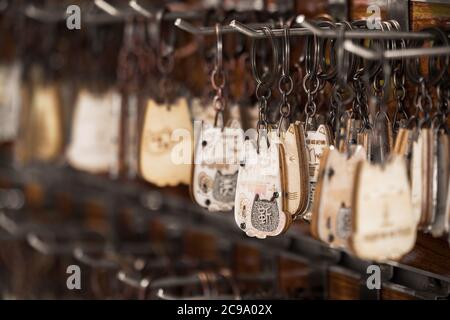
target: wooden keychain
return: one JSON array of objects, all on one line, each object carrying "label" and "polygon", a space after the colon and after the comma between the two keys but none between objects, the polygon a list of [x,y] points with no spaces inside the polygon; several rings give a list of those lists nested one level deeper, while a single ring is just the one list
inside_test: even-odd
[{"label": "wooden keychain", "polygon": [[220,25],[216,24],[217,45],[216,60],[216,64],[211,76],[212,85],[216,92],[213,102],[214,108],[216,112],[215,120],[213,126],[207,123],[201,122],[201,128],[194,153],[194,161],[192,173],[192,181],[190,186],[191,194],[195,202],[211,211],[228,211],[232,209],[234,205],[236,186],[240,160],[240,155],[243,144],[243,132],[238,122],[231,123],[227,125],[224,124],[224,116],[227,106],[227,101],[224,95],[224,90],[226,82],[226,77],[223,65],[223,49],[222,36]]},{"label": "wooden keychain", "polygon": [[306,146],[308,155],[309,193],[308,207],[299,215],[306,221],[311,221],[312,209],[320,161],[324,150],[332,143],[332,135],[328,125],[324,123],[318,124],[316,112],[317,108],[315,101],[315,97],[320,88],[320,82],[317,76],[319,55],[320,53],[317,43],[319,40],[315,35],[312,38],[308,37],[305,46],[309,52],[305,57],[305,69],[306,73],[303,79],[303,87],[307,95],[307,100],[305,106],[305,113],[306,115],[305,126]]},{"label": "wooden keychain", "polygon": [[256,56],[255,39],[252,43],[251,56],[254,76],[257,83],[256,95],[260,103],[259,107],[260,113],[257,128],[256,140],[247,134],[244,144],[244,159],[239,169],[235,202],[235,219],[238,226],[249,236],[263,239],[269,236],[276,236],[287,230],[291,220],[291,215],[282,211],[283,203],[282,174],[280,156],[280,142],[276,131],[269,132],[269,128],[266,117],[268,100],[271,94],[271,88],[278,66],[278,52],[271,29],[266,26],[263,31],[270,41],[273,53],[272,57],[273,61],[271,72],[262,77],[256,67]]},{"label": "wooden keychain", "polygon": [[[340,92],[340,94],[334,94],[335,131],[335,146],[326,147],[321,158],[312,211],[311,232],[314,237],[328,244],[332,247],[349,248],[349,240],[351,235],[353,214],[351,206],[352,202],[353,182],[357,164],[365,160],[367,154],[365,148],[358,144],[357,136],[363,127],[364,119],[363,109],[364,105],[363,92],[358,92],[346,95],[353,98],[352,110],[341,111],[346,103],[341,98],[349,88],[345,86],[346,73],[341,72],[334,87],[335,92]],[[363,90],[360,80],[355,80],[354,89]],[[346,57],[341,55],[339,60],[341,64]],[[358,75],[351,77],[358,79]]]},{"label": "wooden keychain", "polygon": [[[385,128],[374,124],[372,134],[376,142],[375,146],[381,150],[372,150],[374,155],[379,153],[380,157],[373,157],[371,161],[379,161],[373,164],[362,159],[356,166],[352,189],[352,210],[353,214],[352,229],[350,240],[350,248],[358,258],[377,261],[384,261],[392,259],[399,259],[413,248],[416,238],[416,221],[414,217],[411,201],[411,189],[408,178],[406,164],[404,157],[400,155],[385,153],[390,150],[385,147],[391,138],[385,134]],[[382,104],[374,120],[378,121],[380,114],[388,120],[384,101],[380,100]],[[385,83],[388,83],[389,73],[385,72]],[[385,64],[383,70],[389,70]]]},{"label": "wooden keychain", "polygon": [[192,156],[192,138],[193,130],[187,101],[185,98],[169,99],[168,77],[174,66],[174,51],[173,47],[174,33],[172,29],[170,45],[162,40],[161,25],[165,11],[159,11],[157,22],[158,27],[157,44],[158,69],[162,75],[159,88],[160,101],[153,99],[148,100],[144,116],[139,155],[139,166],[141,176],[147,181],[160,187],[190,184]]},{"label": "wooden keychain", "polygon": [[412,212],[410,189],[406,169],[405,161],[401,156],[393,155],[391,159],[381,166],[377,164],[372,165],[365,161],[360,161],[357,166],[353,186],[352,206],[353,214],[353,221],[350,242],[351,249],[359,258],[368,260],[381,261],[393,259],[399,259],[413,248],[416,238],[416,222]]},{"label": "wooden keychain", "polygon": [[288,99],[294,88],[293,80],[289,73],[290,55],[290,45],[289,24],[285,24],[284,29],[281,76],[278,82],[278,87],[281,96],[280,111],[280,119],[278,125],[278,134],[280,141],[280,151],[283,182],[282,186],[283,190],[283,211],[291,215],[294,220],[300,213],[305,211],[308,205],[309,197],[308,153],[307,155],[305,133],[303,125],[298,120],[294,123],[289,123],[291,111],[290,103]]},{"label": "wooden keychain", "polygon": [[48,161],[56,160],[60,155],[64,143],[63,138],[62,110],[60,93],[57,84],[51,81],[45,80],[41,70],[36,68],[31,71],[32,82],[29,86],[29,94],[25,98],[21,113],[19,133],[19,139],[15,149],[16,160],[22,163],[26,163],[31,160]]},{"label": "wooden keychain", "polygon": [[439,84],[437,88],[437,100],[438,102],[437,111],[433,118],[432,125],[432,129],[434,132],[434,152],[433,157],[435,185],[433,196],[434,221],[430,226],[430,232],[435,237],[440,237],[446,232],[446,225],[448,222],[448,213],[446,209],[448,198],[448,189],[450,177],[450,147],[449,130],[447,122],[447,103],[442,96],[442,88]]},{"label": "wooden keychain", "polygon": [[351,234],[352,218],[352,209],[351,207],[353,187],[353,181],[357,164],[361,161],[366,159],[366,151],[363,146],[357,144],[355,122],[352,115],[345,121],[345,115],[340,118],[338,113],[338,119],[341,118],[341,122],[346,122],[347,125],[341,133],[336,135],[336,145],[339,145],[346,152],[341,152],[333,146],[327,147],[322,156],[319,168],[319,172],[312,212],[311,231],[314,237],[329,244],[332,247],[348,248],[348,243]]},{"label": "wooden keychain", "polygon": [[68,147],[66,155],[68,163],[75,168],[81,170],[97,174],[104,173],[108,173],[113,177],[117,177],[119,165],[119,140],[120,134],[121,96],[116,90],[111,89],[101,94],[96,94],[85,89],[81,89],[76,100],[72,127],[71,140]]},{"label": "wooden keychain", "polygon": [[22,86],[21,82],[22,66],[19,61],[14,61],[9,66],[2,64],[0,67],[0,143],[9,142],[13,141],[17,137],[19,126],[19,121],[22,102]]}]

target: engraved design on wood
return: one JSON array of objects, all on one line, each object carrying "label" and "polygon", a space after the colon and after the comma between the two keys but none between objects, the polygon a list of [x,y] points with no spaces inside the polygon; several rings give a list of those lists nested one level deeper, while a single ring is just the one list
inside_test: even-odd
[{"label": "engraved design on wood", "polygon": [[217,171],[214,181],[213,196],[215,200],[222,202],[233,202],[235,197],[236,184],[238,171],[233,174],[224,175],[219,171]]},{"label": "engraved design on wood", "polygon": [[265,232],[272,232],[276,229],[279,222],[279,210],[277,204],[277,202],[273,200],[259,199],[258,195],[256,194],[251,213],[251,222],[253,227],[260,231]]}]

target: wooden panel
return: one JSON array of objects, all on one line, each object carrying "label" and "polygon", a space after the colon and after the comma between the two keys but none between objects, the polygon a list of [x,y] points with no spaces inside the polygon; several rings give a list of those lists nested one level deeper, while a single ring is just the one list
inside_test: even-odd
[{"label": "wooden panel", "polygon": [[409,290],[407,288],[400,286],[392,284],[383,284],[381,291],[381,300],[417,300],[417,298],[413,296],[412,292],[408,292]]},{"label": "wooden panel", "polygon": [[410,25],[412,30],[419,30],[431,26],[448,26],[450,19],[450,2],[447,4],[439,4],[429,3],[415,2],[411,2],[410,7]]},{"label": "wooden panel", "polygon": [[303,298],[308,296],[310,285],[309,274],[310,276],[310,269],[308,265],[303,261],[292,257],[285,256],[281,256],[278,261],[279,275],[278,279],[279,287],[280,292],[285,295],[291,297],[299,297]]},{"label": "wooden panel", "polygon": [[423,234],[419,232],[417,237],[415,246],[413,250],[401,259],[401,263],[414,267],[441,275],[450,278],[450,252],[448,244],[444,239],[434,238],[429,235]]},{"label": "wooden panel", "polygon": [[345,269],[335,267],[329,268],[328,277],[328,299],[335,300],[356,300],[360,298],[360,276],[357,274]]}]

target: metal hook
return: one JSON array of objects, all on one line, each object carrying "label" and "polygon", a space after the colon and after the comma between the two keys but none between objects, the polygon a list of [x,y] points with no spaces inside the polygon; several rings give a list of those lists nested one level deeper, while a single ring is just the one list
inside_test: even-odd
[{"label": "metal hook", "polygon": [[116,17],[120,17],[124,14],[115,7],[106,1],[104,0],[95,0],[94,3],[96,6],[102,10],[110,15]]},{"label": "metal hook", "polygon": [[[392,31],[358,30],[351,30],[345,33],[345,39],[385,39],[392,40],[413,39],[417,40],[430,39],[434,38],[434,34],[427,32],[408,32]],[[306,20],[304,15],[300,15],[296,17],[296,22],[306,28],[306,30],[319,37],[330,38],[338,38],[338,33],[334,30],[327,28],[320,28],[311,23]],[[291,34],[297,35],[301,35],[300,30],[291,30]]]},{"label": "metal hook", "polygon": [[154,17],[154,15],[149,11],[139,4],[138,1],[134,0],[130,0],[132,1],[129,1],[129,6],[138,13],[149,19]]}]

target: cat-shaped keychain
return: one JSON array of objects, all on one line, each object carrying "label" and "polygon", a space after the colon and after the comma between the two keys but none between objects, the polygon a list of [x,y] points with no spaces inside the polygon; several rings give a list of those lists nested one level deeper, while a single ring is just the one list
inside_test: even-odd
[{"label": "cat-shaped keychain", "polygon": [[216,63],[211,76],[211,80],[212,86],[216,92],[213,102],[214,109],[216,110],[214,125],[209,124],[202,121],[199,136],[195,148],[191,187],[191,193],[195,202],[211,211],[228,211],[232,209],[234,205],[236,185],[239,166],[240,154],[243,143],[243,133],[238,122],[235,121],[225,127],[224,122],[224,115],[227,105],[227,101],[224,95],[224,91],[226,80],[225,72],[223,66],[223,50],[222,36],[220,25],[216,23],[217,46],[216,59]]},{"label": "cat-shaped keychain", "polygon": [[263,239],[270,236],[276,236],[286,231],[290,224],[292,219],[291,215],[283,211],[282,161],[279,134],[275,131],[270,131],[267,121],[267,107],[271,92],[271,88],[278,66],[278,52],[274,42],[274,38],[271,29],[266,27],[262,30],[271,42],[273,63],[272,70],[263,76],[256,67],[256,58],[255,39],[252,43],[251,56],[254,76],[257,83],[256,94],[259,101],[259,119],[257,125],[256,139],[247,135],[244,144],[244,158],[239,170],[236,192],[235,207],[235,220],[238,226],[249,236]]}]

